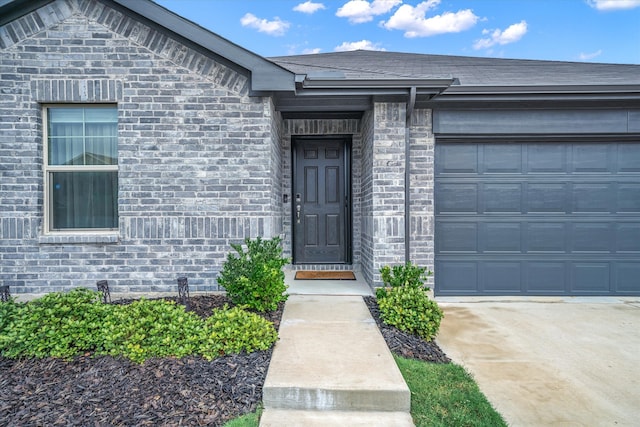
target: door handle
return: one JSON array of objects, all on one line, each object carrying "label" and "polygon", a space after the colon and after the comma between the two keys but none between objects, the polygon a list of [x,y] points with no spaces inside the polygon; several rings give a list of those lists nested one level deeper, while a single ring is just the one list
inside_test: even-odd
[{"label": "door handle", "polygon": [[299,205],[296,205],[296,214],[297,222],[299,225],[300,221],[301,205],[297,204]]}]

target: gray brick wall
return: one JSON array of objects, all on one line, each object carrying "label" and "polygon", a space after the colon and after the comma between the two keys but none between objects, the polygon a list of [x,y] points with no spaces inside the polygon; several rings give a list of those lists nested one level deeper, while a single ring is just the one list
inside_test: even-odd
[{"label": "gray brick wall", "polygon": [[411,152],[410,179],[410,201],[411,211],[410,228],[411,248],[410,253],[411,261],[430,270],[434,270],[434,162],[435,140],[432,130],[432,110],[414,110],[411,118],[410,129],[410,148]]},{"label": "gray brick wall", "polygon": [[360,207],[361,205],[361,257],[362,273],[369,284],[374,283],[374,236],[373,217],[374,213],[373,208],[373,169],[374,123],[374,115],[373,111],[368,111],[363,115],[362,122],[362,137],[360,186],[361,200]]},{"label": "gray brick wall", "polygon": [[374,108],[374,131],[372,169],[372,231],[373,261],[372,265],[373,273],[373,284],[377,286],[380,282],[379,270],[383,265],[401,264],[405,262],[405,232],[404,228],[405,210],[404,196],[405,146],[405,125],[406,103],[375,103]]},{"label": "gray brick wall", "polygon": [[[80,286],[94,287],[97,280],[108,279],[115,291],[156,291],[175,290],[177,276],[187,275],[192,290],[217,290],[215,279],[231,243],[258,236],[271,237],[282,232],[281,186],[278,166],[283,152],[278,143],[282,130],[275,125],[279,119],[268,99],[249,97],[248,77],[177,41],[94,0],[59,0],[0,28],[0,236],[0,283],[12,285],[12,292],[46,292]],[[57,103],[117,103],[119,114],[119,230],[114,236],[43,236],[42,104]]]}]

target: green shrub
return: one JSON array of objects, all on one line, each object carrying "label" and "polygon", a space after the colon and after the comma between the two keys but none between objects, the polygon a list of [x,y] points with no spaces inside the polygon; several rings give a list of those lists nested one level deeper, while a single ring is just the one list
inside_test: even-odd
[{"label": "green shrub", "polygon": [[428,341],[432,340],[437,334],[444,314],[435,301],[429,299],[428,292],[429,288],[424,285],[426,278],[432,274],[425,269],[410,263],[404,265],[391,267],[386,266],[381,269],[382,281],[389,287],[376,289],[376,294],[382,320],[387,324],[409,333],[417,335]]},{"label": "green shrub", "polygon": [[124,356],[135,362],[140,363],[151,357],[180,357],[195,354],[199,351],[203,322],[195,313],[186,312],[184,306],[165,300],[152,300],[140,299],[128,305],[114,306],[108,316],[104,319],[102,331],[102,340],[96,354],[106,354],[114,356]]},{"label": "green shrub", "polygon": [[[424,283],[426,280],[432,273],[423,267],[420,267],[408,261],[406,264],[393,266],[394,267],[386,266],[382,267],[380,271],[384,285],[388,287],[409,286],[422,287],[428,290],[429,288],[424,287]],[[381,293],[384,294],[385,288],[379,288]]]},{"label": "green shrub", "polygon": [[51,357],[69,358],[86,351],[91,351],[97,347],[100,340],[101,323],[108,306],[100,302],[100,293],[80,288],[66,293],[52,293],[23,305],[17,306],[11,309],[6,306],[2,310],[13,310],[13,320],[10,326],[4,327],[4,332],[0,332],[0,350],[2,355],[8,357]]},{"label": "green shrub", "polygon": [[248,312],[239,307],[229,308],[225,305],[224,309],[214,309],[212,315],[205,320],[202,348],[202,355],[209,360],[224,354],[256,351],[257,350],[267,350],[277,339],[277,333],[272,323],[257,314]]},{"label": "green shrub", "polygon": [[404,286],[387,289],[385,296],[378,299],[378,303],[383,321],[387,324],[409,333],[417,335],[428,341],[432,340],[437,334],[443,314],[435,301],[430,300],[425,289],[417,287]]},{"label": "green shrub", "polygon": [[218,283],[225,288],[228,296],[234,304],[244,306],[262,312],[276,310],[279,302],[286,300],[283,267],[290,261],[282,257],[281,238],[264,240],[259,237],[255,240],[245,239],[246,252],[241,244],[231,244],[236,253],[230,252],[218,278]]}]

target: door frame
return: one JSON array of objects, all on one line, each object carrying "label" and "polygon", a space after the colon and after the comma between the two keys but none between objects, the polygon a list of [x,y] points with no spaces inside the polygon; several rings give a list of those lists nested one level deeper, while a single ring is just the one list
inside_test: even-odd
[{"label": "door frame", "polygon": [[332,262],[327,264],[351,264],[353,260],[353,235],[352,202],[353,198],[352,189],[352,135],[299,135],[292,136],[291,153],[291,165],[292,163],[291,184],[292,194],[290,198],[291,226],[291,233],[292,239],[291,244],[292,265],[311,265],[320,263],[308,263],[296,261],[295,247],[296,237],[296,225],[295,198],[293,194],[295,191],[297,168],[297,150],[307,141],[329,140],[333,141],[337,140],[341,141],[343,147],[344,175],[344,179],[342,183],[346,200],[345,204],[344,229],[345,259],[339,262]]}]

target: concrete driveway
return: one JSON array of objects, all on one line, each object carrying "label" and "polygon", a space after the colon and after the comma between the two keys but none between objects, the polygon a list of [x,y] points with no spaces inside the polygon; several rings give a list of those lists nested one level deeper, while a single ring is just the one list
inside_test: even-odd
[{"label": "concrete driveway", "polygon": [[436,298],[445,313],[437,340],[442,349],[457,363],[462,364],[474,376],[482,391],[511,426],[640,426],[640,298],[575,298],[498,301]]}]

